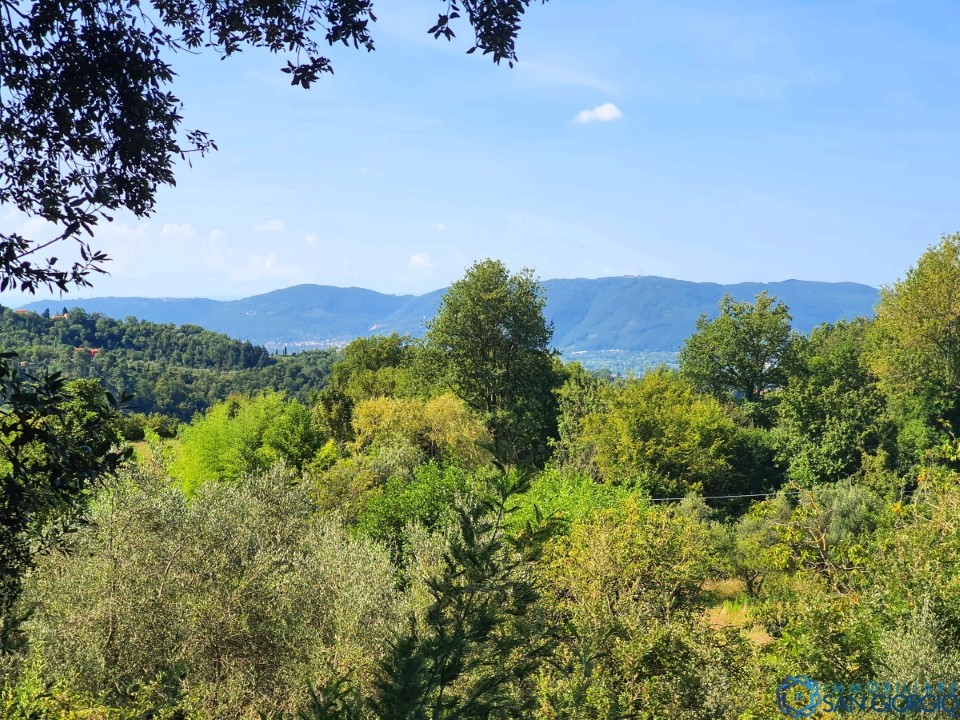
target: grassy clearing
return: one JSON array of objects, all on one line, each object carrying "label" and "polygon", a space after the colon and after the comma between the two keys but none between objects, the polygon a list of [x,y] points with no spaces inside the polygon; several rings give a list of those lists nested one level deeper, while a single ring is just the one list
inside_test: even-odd
[{"label": "grassy clearing", "polygon": [[[153,462],[154,458],[154,449],[148,441],[137,441],[130,443],[134,452],[134,458],[138,463],[149,464]],[[177,438],[163,439],[162,443],[165,450],[169,456],[176,453],[180,446],[181,442],[178,437]]]},{"label": "grassy clearing", "polygon": [[153,455],[152,449],[147,441],[138,441],[130,443],[133,449],[135,460],[140,463],[148,464],[152,461]]}]

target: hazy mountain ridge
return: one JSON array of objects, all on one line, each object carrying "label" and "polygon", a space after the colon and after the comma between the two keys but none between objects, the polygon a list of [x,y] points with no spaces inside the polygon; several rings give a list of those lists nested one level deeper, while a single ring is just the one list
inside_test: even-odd
[{"label": "hazy mountain ridge", "polygon": [[[547,300],[546,313],[555,326],[554,346],[565,352],[611,350],[635,352],[675,352],[694,329],[696,320],[703,313],[714,315],[720,298],[727,292],[739,300],[751,300],[764,289],[789,305],[796,330],[807,332],[820,323],[871,315],[880,295],[877,289],[861,284],[788,280],[783,282],[724,285],[646,276],[590,279],[558,279],[542,281]],[[238,300],[123,298],[66,299],[32,302],[21,307],[38,312],[76,307],[121,319],[131,316],[154,322],[197,325],[259,344],[300,346],[341,344],[360,336],[395,332],[422,336],[425,322],[433,316],[445,289],[422,295],[389,295],[366,289],[311,285],[300,285]]]}]

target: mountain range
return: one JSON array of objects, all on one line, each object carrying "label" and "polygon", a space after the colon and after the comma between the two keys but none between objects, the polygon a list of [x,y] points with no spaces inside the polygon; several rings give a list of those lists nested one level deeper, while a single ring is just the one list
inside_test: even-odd
[{"label": "mountain range", "polygon": [[[769,283],[718,284],[677,280],[652,276],[629,276],[592,279],[558,279],[542,281],[546,299],[546,315],[555,325],[553,345],[566,355],[588,352],[675,353],[694,329],[700,314],[715,315],[719,301],[727,293],[739,300],[751,300],[763,290],[777,297],[789,306],[795,330],[807,332],[820,323],[871,315],[879,296],[878,289],[860,284],[791,280]],[[445,289],[421,295],[389,295],[365,289],[312,285],[300,285],[238,300],[222,301],[199,298],[162,298],[110,297],[31,302],[22,308],[39,312],[48,309],[55,314],[66,308],[82,307],[86,311],[121,319],[131,316],[154,322],[197,325],[269,347],[304,347],[339,345],[361,336],[394,332],[422,336],[426,321],[433,317]]]}]

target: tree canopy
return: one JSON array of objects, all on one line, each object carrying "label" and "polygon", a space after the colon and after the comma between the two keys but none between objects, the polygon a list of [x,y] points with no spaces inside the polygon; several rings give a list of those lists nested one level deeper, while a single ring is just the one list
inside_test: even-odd
[{"label": "tree canopy", "polygon": [[[122,208],[142,217],[152,212],[158,187],[175,184],[174,161],[217,148],[213,140],[201,130],[181,132],[182,104],[169,89],[176,74],[168,59],[175,52],[209,49],[225,58],[249,46],[287,55],[285,71],[293,84],[307,88],[323,74],[334,72],[330,59],[323,54],[323,44],[375,49],[371,26],[376,20],[371,0],[218,1],[122,0],[39,0],[30,6],[11,0],[2,0],[0,15],[0,189],[0,203],[55,224],[58,235],[43,242],[14,233],[0,232],[0,291],[12,288],[33,292],[42,285],[50,289],[90,285],[89,275],[104,271],[105,254],[90,246],[93,226]],[[454,38],[454,28],[463,15],[475,35],[468,53],[481,50],[499,63],[505,59],[512,68],[521,18],[532,0],[452,0],[428,31],[436,38]],[[67,266],[47,250],[55,243],[68,238],[79,243],[80,259]]]},{"label": "tree canopy", "polygon": [[901,404],[923,406],[915,409],[928,416],[936,416],[951,420],[957,420],[957,392],[960,388],[960,233],[942,237],[939,244],[928,249],[900,282],[882,288],[868,354],[870,368],[876,374],[885,393]]},{"label": "tree canopy", "polygon": [[310,394],[321,387],[339,354],[335,349],[311,350],[287,356],[271,355],[266,349],[191,325],[158,324],[129,318],[122,322],[77,308],[65,314],[49,318],[30,312],[21,312],[0,308],[0,347],[17,353],[19,362],[31,372],[59,372],[68,377],[97,379],[114,396],[133,395],[128,409],[145,414],[160,413],[186,422],[232,393],[254,393],[268,389],[282,390],[301,401],[308,401]]},{"label": "tree canopy", "polygon": [[694,383],[698,390],[711,393],[719,399],[735,398],[750,403],[762,402],[766,392],[781,385],[786,378],[784,364],[792,342],[791,319],[787,306],[763,291],[752,303],[735,301],[729,294],[720,301],[719,316],[711,320],[704,315],[698,320],[695,333],[689,338],[679,354],[680,371]]},{"label": "tree canopy", "polygon": [[677,373],[662,368],[639,379],[631,379],[622,387],[606,387],[604,408],[588,415],[583,419],[584,437],[593,446],[594,459],[602,478],[610,482],[644,488],[655,496],[683,495],[694,489],[712,494],[725,490],[724,484],[732,474],[732,457],[737,428],[715,398],[695,392],[690,383]]},{"label": "tree canopy", "polygon": [[497,458],[507,463],[536,464],[546,460],[547,440],[556,433],[556,398],[553,391],[561,382],[554,365],[554,353],[549,347],[553,332],[543,313],[545,302],[542,289],[529,269],[512,275],[501,261],[485,260],[470,267],[463,278],[454,283],[443,297],[437,315],[428,325],[427,348],[435,354],[443,375],[455,394],[483,416],[489,427]]},{"label": "tree canopy", "polygon": [[870,323],[862,320],[821,326],[799,344],[795,371],[782,391],[777,409],[778,420],[775,432],[781,461],[788,467],[787,474],[792,480],[808,486],[818,482],[835,482],[855,474],[860,468],[866,455],[875,453],[889,443],[890,426],[883,397],[878,389],[876,379],[868,370],[864,357],[864,348]]}]

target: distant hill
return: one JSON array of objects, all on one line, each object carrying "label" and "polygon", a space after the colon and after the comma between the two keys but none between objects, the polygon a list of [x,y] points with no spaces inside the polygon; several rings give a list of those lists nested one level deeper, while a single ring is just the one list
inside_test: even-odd
[{"label": "distant hill", "polygon": [[281,390],[302,401],[309,401],[312,393],[322,387],[339,353],[331,350],[315,350],[287,356],[271,355],[265,348],[190,324],[161,324],[139,320],[118,320],[74,309],[66,315],[45,315],[2,308],[0,312],[0,349],[17,353],[17,362],[31,371],[57,371],[70,378],[96,378],[118,398],[129,394],[134,400],[125,407],[143,413],[161,413],[186,421],[234,393],[253,393],[268,389]]},{"label": "distant hill", "polygon": [[[879,294],[875,288],[853,283],[829,283],[794,280],[772,283],[743,283],[732,285],[701,283],[647,276],[591,279],[559,279],[543,281],[547,299],[547,315],[555,324],[554,346],[567,355],[611,350],[632,353],[675,353],[694,329],[696,320],[703,312],[712,316],[725,292],[740,300],[751,300],[764,289],[788,304],[797,330],[807,332],[820,323],[871,315]],[[121,319],[131,316],[160,323],[193,324],[243,340],[274,347],[305,347],[343,344],[359,336],[394,332],[422,336],[425,322],[433,316],[445,289],[419,296],[382,294],[371,290],[312,285],[300,285],[239,300],[120,298],[94,298],[81,300],[39,301],[22,306],[28,310],[59,312],[62,307],[81,307],[86,311]]]}]

